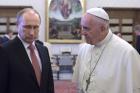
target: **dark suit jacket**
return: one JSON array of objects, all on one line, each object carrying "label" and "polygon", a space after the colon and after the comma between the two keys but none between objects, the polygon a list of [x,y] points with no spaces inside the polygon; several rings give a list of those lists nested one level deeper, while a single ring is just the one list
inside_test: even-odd
[{"label": "dark suit jacket", "polygon": [[37,50],[38,50],[42,65],[42,71],[41,84],[39,88],[37,81],[32,65],[24,47],[22,43],[18,37],[15,38],[15,39],[3,45],[3,48],[5,56],[1,58],[0,63],[0,93],[54,93],[54,86],[52,73],[50,59],[47,48],[41,45],[36,43]]},{"label": "dark suit jacket", "polygon": [[140,36],[137,36],[136,39],[136,49],[140,55]]},{"label": "dark suit jacket", "polygon": [[1,37],[0,38],[0,43],[2,44],[8,41],[10,41],[8,40],[10,39],[5,36]]}]

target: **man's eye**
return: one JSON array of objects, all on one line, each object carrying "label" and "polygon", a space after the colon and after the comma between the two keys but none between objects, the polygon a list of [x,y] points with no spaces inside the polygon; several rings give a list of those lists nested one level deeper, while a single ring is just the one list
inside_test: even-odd
[{"label": "man's eye", "polygon": [[35,26],[32,28],[37,29],[39,28],[39,26]]},{"label": "man's eye", "polygon": [[26,29],[35,29],[35,30],[39,28],[39,26],[35,26],[27,25],[22,26]]},{"label": "man's eye", "polygon": [[87,31],[90,29],[87,27],[82,27],[82,30]]},{"label": "man's eye", "polygon": [[27,29],[31,29],[33,27],[29,25],[24,25],[26,26],[22,26]]}]

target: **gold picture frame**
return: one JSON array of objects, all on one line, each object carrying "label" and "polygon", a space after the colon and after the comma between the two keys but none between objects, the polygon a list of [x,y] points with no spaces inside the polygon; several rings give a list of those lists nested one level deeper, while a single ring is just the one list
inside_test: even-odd
[{"label": "gold picture frame", "polygon": [[85,10],[85,0],[46,0],[46,41],[50,43],[79,43],[83,42],[82,36],[80,34],[81,29],[80,25],[80,21],[83,14]]}]

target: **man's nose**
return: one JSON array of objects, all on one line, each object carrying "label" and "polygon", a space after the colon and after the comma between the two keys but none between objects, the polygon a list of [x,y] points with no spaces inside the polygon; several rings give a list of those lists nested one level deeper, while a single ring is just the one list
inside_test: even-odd
[{"label": "man's nose", "polygon": [[86,33],[86,31],[82,30],[81,31],[81,35],[85,35]]},{"label": "man's nose", "polygon": [[29,28],[33,31],[36,29],[34,28],[36,27],[32,26]]},{"label": "man's nose", "polygon": [[34,30],[33,26],[30,30],[30,34],[32,34],[33,35],[35,30]]}]

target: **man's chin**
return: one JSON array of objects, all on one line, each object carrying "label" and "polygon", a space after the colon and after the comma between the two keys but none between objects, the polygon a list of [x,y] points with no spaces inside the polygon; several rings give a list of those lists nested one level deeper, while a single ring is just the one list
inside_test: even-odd
[{"label": "man's chin", "polygon": [[30,44],[35,40],[26,40],[25,42],[29,43]]},{"label": "man's chin", "polygon": [[94,45],[92,42],[88,41],[86,41],[87,44]]},{"label": "man's chin", "polygon": [[92,43],[88,40],[86,40],[86,43],[90,44]]}]

